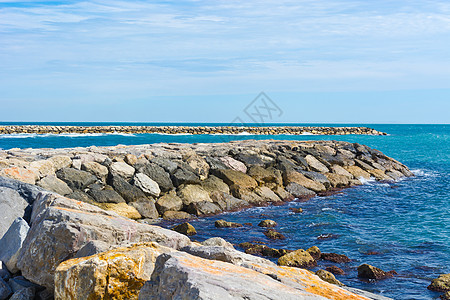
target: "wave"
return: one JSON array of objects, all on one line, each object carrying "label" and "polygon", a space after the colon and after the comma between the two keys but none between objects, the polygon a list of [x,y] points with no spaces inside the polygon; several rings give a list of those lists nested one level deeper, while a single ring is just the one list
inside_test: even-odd
[{"label": "wave", "polygon": [[29,133],[7,134],[0,135],[0,139],[5,139],[12,138],[10,139],[27,138],[37,138],[58,137],[68,137],[72,138],[81,137],[94,137],[109,136],[114,135],[131,137],[135,137],[137,135],[133,134],[125,133],[113,132],[115,133],[70,133],[54,134],[50,133],[44,134]]}]

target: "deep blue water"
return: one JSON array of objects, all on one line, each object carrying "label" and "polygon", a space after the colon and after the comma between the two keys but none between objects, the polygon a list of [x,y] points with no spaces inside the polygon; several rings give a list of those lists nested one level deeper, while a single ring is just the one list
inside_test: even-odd
[{"label": "deep blue water", "polygon": [[[347,274],[336,278],[347,285],[368,290],[398,299],[437,299],[439,295],[426,289],[431,280],[441,274],[450,272],[450,125],[366,125],[378,130],[388,132],[389,136],[267,136],[179,135],[175,136],[154,134],[130,135],[90,135],[82,136],[24,135],[0,136],[0,148],[6,149],[31,147],[36,148],[87,146],[94,145],[138,144],[164,142],[221,142],[233,140],[252,139],[327,140],[341,140],[361,143],[377,149],[407,165],[417,176],[390,184],[382,183],[372,183],[345,190],[338,194],[326,197],[314,198],[307,202],[293,202],[283,206],[258,208],[201,219],[192,222],[199,232],[195,239],[202,240],[215,236],[220,236],[235,244],[248,241],[261,241],[272,247],[295,249],[317,245],[322,251],[344,254],[353,259],[351,263],[339,265]],[[366,282],[358,279],[356,269],[361,263],[368,263],[386,270],[395,270],[400,274],[393,278],[375,282]],[[279,222],[278,230],[288,238],[281,241],[270,241],[262,234],[263,230],[257,226],[259,221],[269,218]],[[254,226],[235,229],[215,229],[214,222],[219,218],[242,223],[251,222]],[[336,238],[328,240],[317,240],[320,234],[335,234]],[[291,214],[289,207],[302,207],[304,212],[300,214]],[[366,255],[373,250],[379,255]],[[328,264],[320,263],[322,268]]]}]

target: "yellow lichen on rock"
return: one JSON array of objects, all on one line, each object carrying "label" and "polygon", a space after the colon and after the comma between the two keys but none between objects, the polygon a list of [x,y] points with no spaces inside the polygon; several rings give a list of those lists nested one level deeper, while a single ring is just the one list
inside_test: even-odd
[{"label": "yellow lichen on rock", "polygon": [[153,271],[156,258],[161,254],[176,251],[170,248],[164,247],[152,242],[153,243],[142,243],[134,244],[128,247],[121,247],[95,255],[87,257],[68,260],[60,264],[56,270],[55,277],[55,299],[114,299],[118,300],[125,299],[137,299],[141,288],[150,277]]},{"label": "yellow lichen on rock", "polygon": [[141,219],[142,217],[137,210],[137,209],[124,203],[95,203],[95,205],[105,210],[114,212],[121,216],[131,219]]}]

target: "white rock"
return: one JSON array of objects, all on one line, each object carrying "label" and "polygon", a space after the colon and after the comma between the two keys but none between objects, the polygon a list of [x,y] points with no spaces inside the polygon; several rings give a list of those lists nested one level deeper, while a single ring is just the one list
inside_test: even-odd
[{"label": "white rock", "polygon": [[132,178],[135,172],[135,169],[129,165],[124,162],[115,162],[111,164],[110,169],[112,175],[115,176],[119,176],[123,178],[129,179]]},{"label": "white rock", "polygon": [[142,173],[137,173],[134,177],[134,185],[142,190],[143,192],[152,196],[158,197],[159,196],[161,191],[160,190],[159,185],[153,180],[146,175]]},{"label": "white rock", "polygon": [[20,250],[30,228],[26,221],[19,217],[12,224],[8,230],[0,240],[0,260],[4,262],[9,271],[16,274],[19,270],[17,267],[17,263]]}]

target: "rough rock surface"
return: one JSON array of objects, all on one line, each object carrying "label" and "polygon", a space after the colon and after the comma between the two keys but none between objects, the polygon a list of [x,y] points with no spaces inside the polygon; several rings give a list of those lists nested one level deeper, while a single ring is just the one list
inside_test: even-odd
[{"label": "rough rock surface", "polygon": [[54,175],[50,175],[43,178],[35,184],[40,187],[41,187],[46,190],[54,192],[64,196],[72,193],[73,191],[65,182],[59,179]]},{"label": "rough rock surface", "polygon": [[278,259],[278,265],[283,266],[306,268],[313,267],[317,265],[317,263],[314,259],[309,253],[302,249],[297,250],[289,253],[283,256]]},{"label": "rough rock surface", "polygon": [[314,273],[320,278],[325,281],[329,283],[340,286],[344,285],[339,281],[338,281],[332,273],[325,270],[320,269]]},{"label": "rough rock surface", "polygon": [[218,220],[216,221],[215,222],[215,227],[220,228],[235,228],[242,227],[242,224],[237,223],[233,222],[231,222],[223,220]]},{"label": "rough rock surface", "polygon": [[28,202],[15,190],[8,188],[4,187],[0,187],[0,238],[2,238],[16,218],[25,216],[25,210],[28,206]]},{"label": "rough rock surface", "polygon": [[180,224],[178,225],[173,228],[173,230],[180,233],[185,235],[190,236],[197,234],[197,233],[194,227],[189,223],[185,222],[186,223]]},{"label": "rough rock surface", "polygon": [[358,277],[362,278],[379,280],[391,277],[393,277],[393,272],[385,272],[382,270],[376,267],[367,264],[363,264],[358,267]]},{"label": "rough rock surface", "polygon": [[450,274],[443,274],[438,277],[439,278],[434,279],[428,287],[428,289],[436,291],[443,292],[450,291]]},{"label": "rough rock surface", "polygon": [[139,188],[145,193],[151,196],[153,196],[158,197],[161,192],[159,187],[157,183],[146,175],[142,173],[137,173],[134,178],[134,184]]},{"label": "rough rock surface", "polygon": [[155,226],[142,224],[120,217],[116,214],[105,211],[95,206],[50,194],[42,194],[33,206],[32,226],[23,244],[18,263],[18,267],[27,279],[51,289],[53,288],[53,274],[59,263],[72,257],[80,249],[91,240],[98,240],[107,242],[111,244],[119,244],[125,242],[141,242],[154,241],[166,246],[172,247],[176,249],[186,246],[190,243],[189,239],[185,236],[172,231]]},{"label": "rough rock surface", "polygon": [[17,263],[19,256],[19,252],[26,237],[29,229],[29,225],[23,219],[19,217],[12,224],[8,230],[3,236],[0,240],[0,261],[4,262],[8,270],[13,273],[17,273],[19,271],[17,267]]}]

